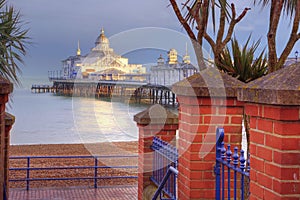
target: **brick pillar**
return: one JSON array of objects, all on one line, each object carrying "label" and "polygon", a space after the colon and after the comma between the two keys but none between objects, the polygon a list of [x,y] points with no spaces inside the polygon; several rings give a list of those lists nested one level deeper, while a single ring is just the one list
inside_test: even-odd
[{"label": "brick pillar", "polygon": [[[5,148],[6,150],[9,145],[9,141],[7,139],[7,135],[5,131],[5,104],[7,103],[8,99],[8,94],[12,92],[13,85],[8,81],[0,77],[0,195],[0,200],[2,200],[4,196],[4,192],[3,187],[4,189],[4,183],[5,183],[8,176],[7,172],[8,172],[7,168],[6,168],[8,165],[8,161],[5,155]],[[8,192],[8,188],[6,188],[7,190],[7,194]]]},{"label": "brick pillar", "polygon": [[176,140],[176,131],[178,128],[178,116],[170,111],[159,105],[154,105],[149,108],[139,113],[134,116],[134,120],[135,120],[139,129],[139,138],[138,142],[139,146],[138,154],[139,152],[138,161],[138,199],[141,200],[143,199],[143,191],[146,186],[150,185],[150,176],[152,175],[153,167],[152,169],[153,152],[150,147],[152,143],[154,136],[158,137],[165,141],[175,144]]},{"label": "brick pillar", "polygon": [[230,143],[236,146],[240,146],[241,142],[242,123],[243,111],[243,103],[238,101],[236,97],[236,87],[244,84],[235,79],[210,68],[173,85],[173,90],[176,94],[180,104],[179,119],[179,153],[178,196],[180,200],[201,199],[215,199],[215,183],[214,176],[215,154],[216,132],[216,127],[224,127],[225,135],[225,141]]},{"label": "brick pillar", "polygon": [[254,200],[269,199],[277,200],[282,199],[296,200],[300,198],[300,92],[299,88],[300,82],[300,66],[294,65],[268,75],[251,83],[245,88],[239,90],[239,99],[247,102],[245,105],[246,114],[250,116],[250,163],[251,167],[250,176],[250,199]]},{"label": "brick pillar", "polygon": [[[6,187],[9,188],[9,156],[10,138],[10,131],[15,121],[15,117],[12,115],[8,113],[5,113],[5,140],[4,145],[5,143],[4,150],[4,176]],[[6,196],[9,197],[9,193],[7,188],[6,193]]]}]

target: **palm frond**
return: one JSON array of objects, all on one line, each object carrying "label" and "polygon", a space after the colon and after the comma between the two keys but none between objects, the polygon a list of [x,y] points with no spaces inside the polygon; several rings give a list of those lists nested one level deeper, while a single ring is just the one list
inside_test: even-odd
[{"label": "palm frond", "polygon": [[26,49],[27,51],[26,45],[30,43],[29,40],[31,39],[27,36],[28,34],[28,29],[23,29],[23,22],[21,21],[21,17],[20,12],[15,10],[13,6],[6,6],[6,0],[0,0],[0,52],[1,56],[0,61],[0,72],[2,75],[4,77],[15,83],[19,84],[19,79],[17,75],[21,73],[20,64],[23,64],[23,58],[26,54]]}]

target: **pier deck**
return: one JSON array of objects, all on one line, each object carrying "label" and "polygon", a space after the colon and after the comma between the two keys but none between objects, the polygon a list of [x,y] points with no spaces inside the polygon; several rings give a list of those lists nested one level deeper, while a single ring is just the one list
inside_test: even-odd
[{"label": "pier deck", "polygon": [[33,85],[31,89],[34,93],[50,92],[54,93],[58,95],[66,96],[70,96],[89,97],[100,99],[101,98],[110,98],[119,99],[126,102],[137,103],[159,104],[171,106],[177,106],[176,96],[169,87],[158,85],[149,84],[145,82],[125,81],[103,80],[99,81],[85,80],[53,80],[53,86],[45,85]]}]

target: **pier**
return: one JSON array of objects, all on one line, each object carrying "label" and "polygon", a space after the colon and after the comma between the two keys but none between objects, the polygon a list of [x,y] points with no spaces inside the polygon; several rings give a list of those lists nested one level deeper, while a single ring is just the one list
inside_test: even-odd
[{"label": "pier", "polygon": [[57,95],[65,96],[82,97],[90,97],[98,99],[105,98],[109,98],[114,101],[115,100],[130,103],[160,104],[174,107],[177,106],[176,96],[171,90],[171,89],[165,86],[159,85],[150,84],[145,82],[125,81],[111,81],[103,80],[99,81],[83,80],[53,80],[53,86],[45,85],[32,85],[31,91],[35,93],[42,93],[49,92],[53,93]]}]

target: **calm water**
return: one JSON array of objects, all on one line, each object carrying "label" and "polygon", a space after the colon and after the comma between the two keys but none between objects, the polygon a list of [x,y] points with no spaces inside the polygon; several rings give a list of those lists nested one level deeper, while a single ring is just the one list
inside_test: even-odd
[{"label": "calm water", "polygon": [[147,108],[147,105],[131,105],[124,103],[118,102],[102,101],[90,98],[68,97],[56,96],[50,93],[32,94],[29,88],[29,84],[25,84],[25,88],[21,89],[15,89],[11,96],[11,100],[7,107],[8,112],[16,116],[16,121],[11,132],[11,144],[56,144],[79,143],[105,142],[110,141],[130,141],[137,140],[138,133],[135,122],[133,120],[133,116],[137,113]]}]

